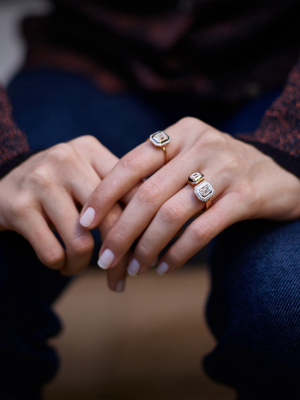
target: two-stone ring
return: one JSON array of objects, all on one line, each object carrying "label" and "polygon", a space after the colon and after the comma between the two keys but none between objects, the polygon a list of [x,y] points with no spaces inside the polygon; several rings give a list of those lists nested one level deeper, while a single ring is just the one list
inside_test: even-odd
[{"label": "two-stone ring", "polygon": [[211,205],[211,198],[215,195],[215,191],[213,187],[209,182],[204,180],[204,175],[199,172],[195,172],[189,176],[187,182],[188,183],[194,187],[194,192],[196,196],[200,201],[204,201],[205,203],[205,209],[207,210]]}]

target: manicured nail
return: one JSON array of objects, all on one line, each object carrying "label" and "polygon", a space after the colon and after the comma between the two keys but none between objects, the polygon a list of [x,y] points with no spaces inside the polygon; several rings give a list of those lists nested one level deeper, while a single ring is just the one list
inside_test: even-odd
[{"label": "manicured nail", "polygon": [[100,267],[103,269],[108,269],[112,263],[114,258],[114,254],[113,253],[110,249],[106,249],[102,254],[99,259],[98,262],[99,267]]},{"label": "manicured nail", "polygon": [[80,219],[80,223],[83,227],[87,227],[90,226],[94,219],[95,215],[95,210],[91,207],[89,207],[84,213]]},{"label": "manicured nail", "polygon": [[159,275],[162,275],[166,273],[169,269],[169,267],[167,263],[163,261],[157,268],[156,271]]},{"label": "manicured nail", "polygon": [[119,293],[123,292],[125,287],[125,279],[121,280],[116,284],[116,286],[115,291]]},{"label": "manicured nail", "polygon": [[127,269],[127,272],[132,276],[136,276],[138,274],[140,267],[140,265],[138,261],[134,258],[130,263]]}]

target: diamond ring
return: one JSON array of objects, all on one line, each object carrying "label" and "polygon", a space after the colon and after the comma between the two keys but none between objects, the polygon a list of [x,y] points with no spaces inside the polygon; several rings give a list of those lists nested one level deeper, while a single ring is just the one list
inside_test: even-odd
[{"label": "diamond ring", "polygon": [[198,172],[194,173],[188,177],[188,183],[193,186],[194,186],[194,192],[198,199],[205,202],[205,206],[206,210],[211,206],[211,199],[215,193],[215,191],[213,187],[209,182],[204,180],[204,175]]},{"label": "diamond ring", "polygon": [[154,146],[159,147],[164,151],[165,155],[165,165],[169,160],[166,147],[168,143],[170,143],[171,140],[169,135],[166,132],[162,131],[158,131],[150,135],[149,139],[148,139]]}]

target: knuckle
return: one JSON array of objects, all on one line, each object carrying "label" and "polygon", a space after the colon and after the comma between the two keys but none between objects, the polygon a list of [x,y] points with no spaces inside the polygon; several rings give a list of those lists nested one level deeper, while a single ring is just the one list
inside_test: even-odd
[{"label": "knuckle", "polygon": [[33,171],[31,173],[28,177],[28,180],[30,184],[36,187],[48,187],[52,185],[53,181],[53,177],[51,172],[50,169],[45,166],[39,166]]},{"label": "knuckle", "polygon": [[61,143],[59,144],[54,146],[50,149],[49,150],[47,155],[50,160],[56,162],[54,163],[64,164],[67,162],[69,163],[76,160],[76,153],[75,151],[70,144],[66,143]]},{"label": "knuckle", "polygon": [[223,147],[227,144],[227,140],[225,136],[222,132],[217,131],[217,130],[212,128],[208,128],[202,133],[201,138],[201,145],[211,146],[215,148],[216,147]]},{"label": "knuckle", "polygon": [[236,200],[235,198],[236,203],[241,205],[246,215],[251,215],[251,213],[255,209],[259,209],[261,206],[261,200],[260,196],[259,191],[255,190],[251,184],[248,180],[244,180],[243,182],[240,182],[238,186],[232,190],[232,193],[235,194],[236,198]]},{"label": "knuckle", "polygon": [[178,252],[178,250],[174,248],[170,247],[172,248],[169,250],[168,258],[171,262],[172,267],[176,269],[182,266],[183,262],[182,260],[182,256],[181,252]]},{"label": "knuckle", "polygon": [[236,156],[232,154],[227,154],[224,158],[222,164],[222,173],[224,174],[228,174],[228,178],[229,176],[232,181],[233,176],[238,172],[241,170],[241,164]]},{"label": "knuckle", "polygon": [[178,122],[182,127],[183,129],[188,130],[195,129],[195,128],[199,129],[200,124],[201,126],[201,122],[199,119],[192,117],[188,116],[179,120]]},{"label": "knuckle", "polygon": [[16,197],[10,202],[10,206],[11,212],[14,217],[23,218],[28,218],[28,216],[32,213],[33,209],[33,203],[31,198],[27,196],[23,195],[20,195]]},{"label": "knuckle", "polygon": [[190,226],[192,236],[197,243],[207,243],[210,239],[211,238],[212,226],[206,220],[205,224],[203,221],[191,225],[191,228]]},{"label": "knuckle", "polygon": [[164,205],[160,208],[159,213],[159,215],[163,222],[167,223],[168,224],[173,224],[181,220],[182,216],[183,216],[185,211],[183,206],[180,202],[176,201],[171,201],[164,203]]},{"label": "knuckle", "polygon": [[101,145],[97,138],[91,135],[84,135],[77,138],[76,138],[69,142],[71,146],[73,144],[80,146],[85,146],[92,147]]},{"label": "knuckle", "polygon": [[88,234],[89,235],[83,235],[76,238],[72,240],[71,246],[73,253],[77,255],[78,256],[85,256],[89,254],[93,251],[94,246],[94,242],[92,236]]},{"label": "knuckle", "polygon": [[[124,234],[121,230],[113,228],[110,232],[107,238],[108,248],[111,248],[116,246],[117,243],[118,251],[119,252],[121,252],[123,248],[126,248],[128,243],[128,235]],[[109,245],[112,244],[112,246]]]},{"label": "knuckle", "polygon": [[142,243],[141,242],[138,246],[138,247],[135,252],[143,262],[147,262],[149,260],[153,258],[153,253],[149,247]]},{"label": "knuckle", "polygon": [[142,160],[140,158],[137,154],[129,153],[128,152],[120,161],[121,167],[130,171],[136,172],[139,170],[141,163]]},{"label": "knuckle", "polygon": [[247,202],[248,204],[249,199],[255,199],[254,193],[255,195],[256,191],[251,188],[250,182],[246,181],[243,181],[245,182],[239,184],[238,187],[238,192],[240,199],[241,202]]},{"label": "knuckle", "polygon": [[108,205],[111,204],[112,198],[112,196],[111,187],[104,187],[100,184],[95,190],[93,194],[92,194],[90,198],[89,205],[93,207],[99,212],[101,213],[101,208],[104,204]]},{"label": "knuckle", "polygon": [[109,212],[105,218],[105,219],[101,225],[101,229],[108,231],[116,222],[119,218],[120,216],[120,212],[118,209],[114,209]]},{"label": "knuckle", "polygon": [[64,262],[64,252],[57,249],[50,249],[44,254],[43,255],[41,261],[47,266],[53,269],[57,269],[63,266]]},{"label": "knuckle", "polygon": [[148,182],[143,183],[137,192],[137,198],[139,202],[144,203],[153,204],[157,203],[161,195],[161,190],[159,186],[155,183],[147,181]]}]

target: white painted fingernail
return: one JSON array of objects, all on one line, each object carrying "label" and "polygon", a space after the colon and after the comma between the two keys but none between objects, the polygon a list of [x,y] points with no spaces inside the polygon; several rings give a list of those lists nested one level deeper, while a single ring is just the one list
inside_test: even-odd
[{"label": "white painted fingernail", "polygon": [[169,269],[169,267],[167,263],[163,261],[157,268],[156,271],[159,275],[162,275],[166,273]]},{"label": "white painted fingernail", "polygon": [[114,254],[110,249],[106,249],[102,254],[99,259],[98,262],[99,267],[100,267],[103,269],[108,269],[112,263],[114,258]]},{"label": "white painted fingernail", "polygon": [[158,261],[158,257],[156,257],[154,261],[151,263],[150,267],[153,267],[157,265]]},{"label": "white painted fingernail", "polygon": [[127,269],[127,272],[132,276],[136,276],[138,274],[140,267],[140,265],[138,261],[134,258],[130,263]]},{"label": "white painted fingernail", "polygon": [[120,293],[124,291],[125,285],[125,279],[121,280],[117,283],[115,290],[116,292]]},{"label": "white painted fingernail", "polygon": [[95,215],[95,210],[91,207],[89,207],[84,213],[80,219],[80,223],[83,227],[87,227],[90,226],[94,219]]}]

